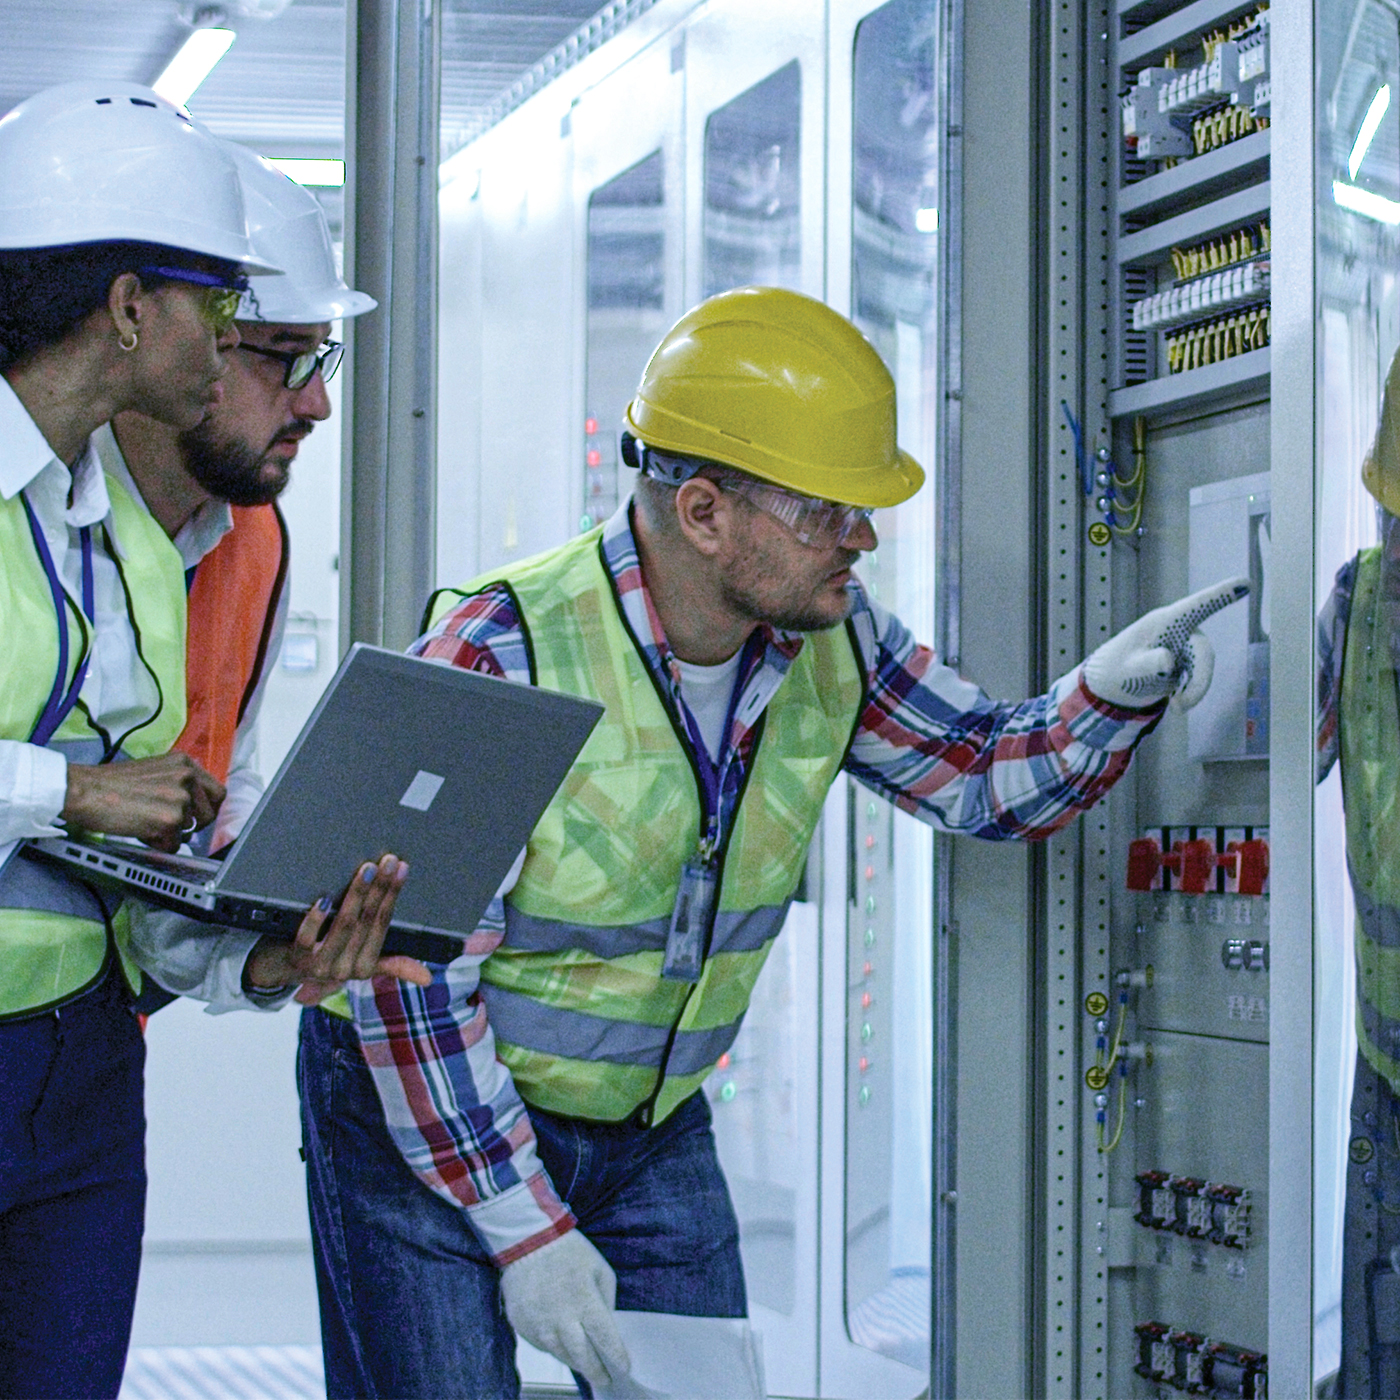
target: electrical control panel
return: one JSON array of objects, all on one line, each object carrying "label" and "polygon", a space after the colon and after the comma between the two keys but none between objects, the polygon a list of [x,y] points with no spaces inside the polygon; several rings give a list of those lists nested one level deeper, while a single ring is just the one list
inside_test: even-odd
[{"label": "electrical control panel", "polygon": [[1227,577],[1248,577],[1252,594],[1202,627],[1214,651],[1214,679],[1204,702],[1187,714],[1171,709],[1138,759],[1135,780],[1110,798],[1110,906],[1106,990],[1085,1000],[1083,1108],[1111,1207],[1133,1233],[1108,1276],[1109,1395],[1264,1397],[1268,1389],[1269,1101],[1271,843],[1269,826],[1271,502],[1269,440],[1274,228],[1269,179],[1271,128],[1270,12],[1258,3],[1117,4],[1108,52],[1119,95],[1119,127],[1112,133],[1109,423],[1101,448],[1113,462],[1134,461],[1139,528],[1110,539],[1115,624]]}]

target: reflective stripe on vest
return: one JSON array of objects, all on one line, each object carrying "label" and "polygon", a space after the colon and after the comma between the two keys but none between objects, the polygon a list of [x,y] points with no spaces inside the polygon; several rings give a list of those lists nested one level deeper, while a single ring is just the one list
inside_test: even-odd
[{"label": "reflective stripe on vest", "polygon": [[[17,857],[0,874],[0,1020],[30,1014],[67,1002],[87,990],[102,973],[108,953],[107,933],[90,893],[68,877],[34,873],[43,868]],[[135,759],[166,752],[184,724],[185,590],[180,556],[159,526],[111,476],[106,477],[116,536],[124,553],[118,562],[131,602],[141,653],[163,692],[159,710],[125,737],[123,755]],[[0,689],[0,738],[26,740],[51,688],[58,656],[56,625],[48,585],[35,553],[19,496],[0,502],[0,656],[6,683]],[[102,757],[102,747],[80,709],[73,709],[50,744],[80,761]],[[122,953],[129,981],[138,975]],[[71,655],[70,673],[80,659]]]},{"label": "reflective stripe on vest", "polygon": [[1381,572],[1380,549],[1375,547],[1360,553],[1345,643],[1341,692],[1340,737],[1348,861],[1356,902],[1357,1024],[1359,1046],[1369,1065],[1400,1089],[1400,709],[1385,612],[1377,597]]},{"label": "reflective stripe on vest", "polygon": [[262,673],[286,567],[286,527],[275,505],[232,509],[234,525],[198,564],[188,599],[188,651],[186,663],[187,722],[175,745],[224,783],[228,777],[236,731]]},{"label": "reflective stripe on vest", "polygon": [[863,669],[849,628],[810,634],[768,704],[725,851],[715,931],[700,981],[693,985],[660,978],[662,951],[683,862],[695,851],[701,812],[694,766],[621,613],[595,530],[550,553],[468,586],[459,596],[502,582],[513,592],[531,649],[537,685],[600,700],[607,710],[534,832],[519,881],[507,900],[507,936],[483,966],[481,991],[503,1060],[527,1103],[570,1116],[617,1122],[648,1103],[650,1120],[660,1122],[697,1087],[738,1032],[755,981],[786,914],[827,792],[840,769],[863,703]]}]

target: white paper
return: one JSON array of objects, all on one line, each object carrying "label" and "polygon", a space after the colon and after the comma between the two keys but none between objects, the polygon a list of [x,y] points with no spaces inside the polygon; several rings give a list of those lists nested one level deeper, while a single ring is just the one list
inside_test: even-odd
[{"label": "white paper", "polygon": [[594,1389],[597,1400],[766,1400],[760,1339],[746,1319],[702,1318],[653,1313],[621,1311],[615,1314],[618,1330],[633,1362],[631,1375],[616,1385]]}]

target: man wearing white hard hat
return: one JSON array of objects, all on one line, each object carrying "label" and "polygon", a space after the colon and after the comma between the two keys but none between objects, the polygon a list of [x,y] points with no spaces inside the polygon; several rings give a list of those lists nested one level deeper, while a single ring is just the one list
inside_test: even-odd
[{"label": "man wearing white hard hat", "polygon": [[[61,824],[136,838],[168,851],[214,818],[224,786],[174,744],[184,728],[185,581],[179,555],[157,523],[101,465],[92,437],[102,423],[135,409],[182,433],[203,419],[240,338],[233,322],[247,277],[281,270],[252,247],[237,166],[220,142],[147,87],[85,81],[41,92],[0,119],[0,1395],[56,1397],[115,1396],[120,1386],[135,1298],[145,1203],[143,1041],[130,1003],[140,977],[115,899],[73,877],[12,856],[23,838],[61,834]],[[376,872],[336,920],[342,927],[393,905],[394,877]]]},{"label": "man wearing white hard hat", "polygon": [[[227,795],[204,839],[215,851],[237,837],[264,785],[255,763],[256,725],[267,670],[280,652],[289,594],[289,536],[275,501],[287,485],[299,442],[332,412],[325,384],[341,362],[341,344],[329,339],[332,322],[374,310],[375,300],[347,286],[337,271],[328,226],[316,198],[245,147],[224,143],[240,174],[253,245],[286,273],[244,293],[236,316],[241,343],[229,357],[219,397],[199,424],[182,432],[139,412],[121,414],[95,436],[103,466],[149,509],[179,550],[189,583],[186,682],[188,720],[175,745],[227,786]],[[153,976],[137,1006],[152,1011],[179,992],[208,1002],[212,1011],[280,1008],[298,982],[315,1001],[348,965],[362,975],[398,967],[392,959],[381,964],[366,925],[354,932],[351,947],[329,941],[288,943],[233,929],[212,937],[208,927],[167,912],[132,906],[132,950]]]}]

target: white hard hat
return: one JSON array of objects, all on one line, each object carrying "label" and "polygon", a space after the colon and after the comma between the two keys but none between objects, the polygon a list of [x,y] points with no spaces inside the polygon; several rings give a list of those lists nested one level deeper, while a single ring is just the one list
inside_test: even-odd
[{"label": "white hard hat", "polygon": [[258,256],[285,269],[284,277],[264,281],[244,292],[236,318],[267,323],[310,324],[357,316],[375,308],[378,302],[366,294],[349,288],[337,271],[327,220],[316,197],[248,148],[225,141],[242,181],[251,237]]},{"label": "white hard hat", "polygon": [[82,81],[50,87],[16,106],[0,122],[0,249],[35,249],[118,241],[151,243],[231,262],[250,274],[279,272],[281,266],[258,256],[250,240],[242,193],[234,163],[217,138],[153,90],[133,83]]}]

